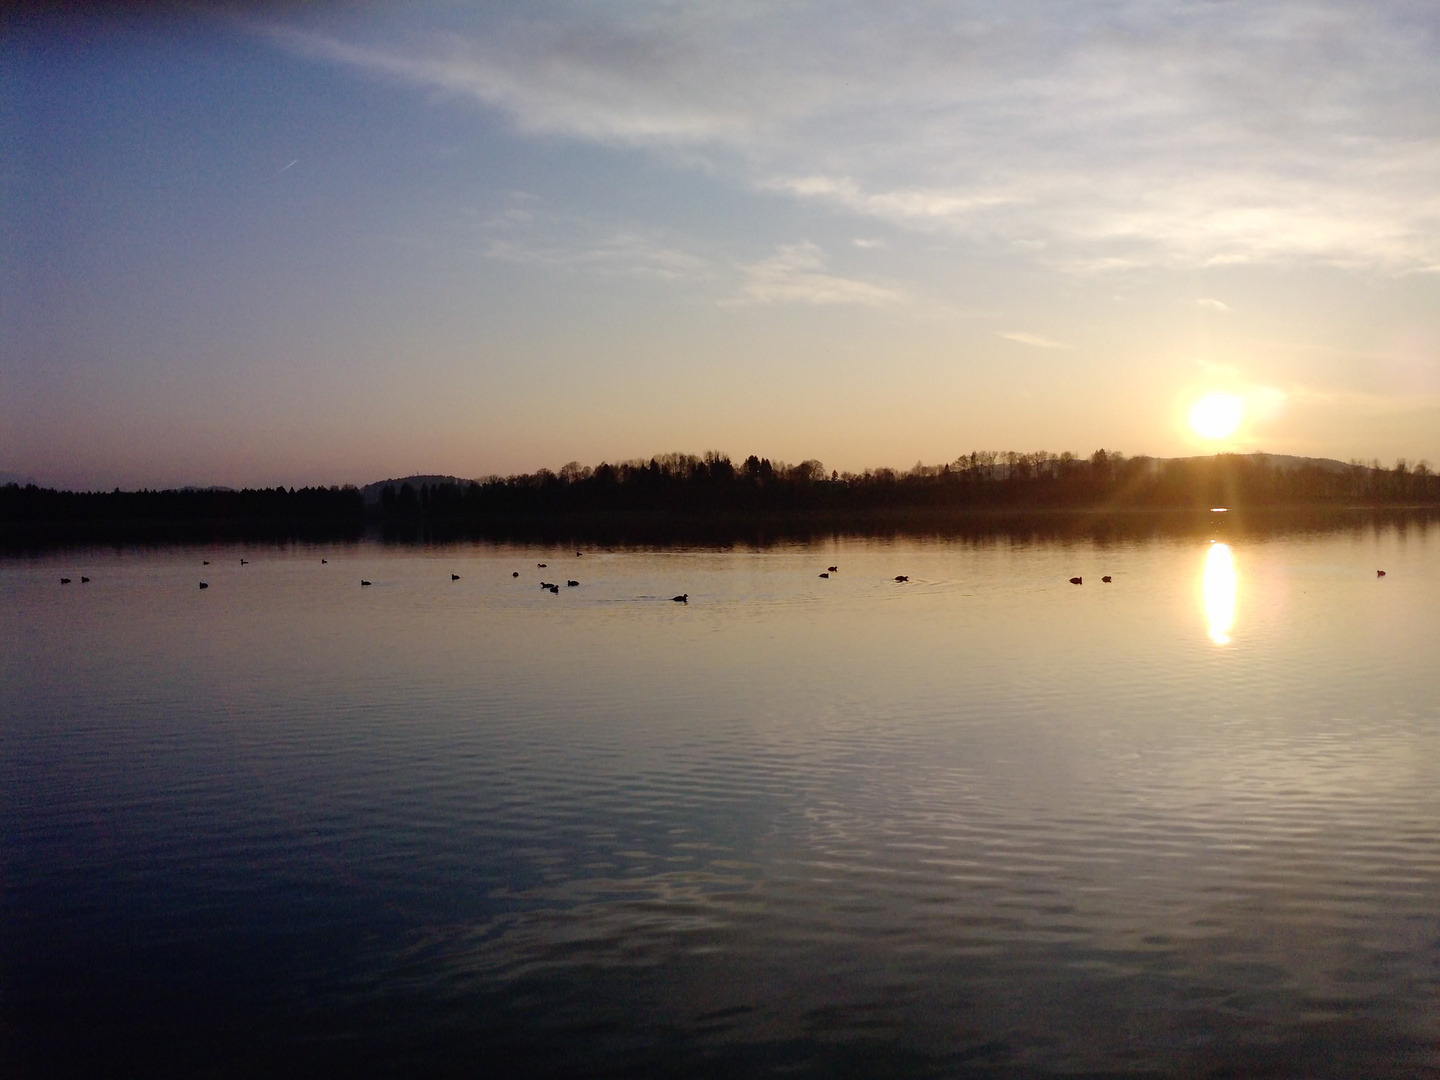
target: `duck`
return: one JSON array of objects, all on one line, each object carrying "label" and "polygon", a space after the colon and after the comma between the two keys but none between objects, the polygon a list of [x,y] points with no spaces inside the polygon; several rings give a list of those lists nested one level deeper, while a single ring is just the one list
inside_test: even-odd
[{"label": "duck", "polygon": [[89,583],[91,579],[87,576],[82,576],[80,580],[82,584],[85,583]]},{"label": "duck", "polygon": [[548,586],[550,592],[557,594],[559,590],[559,586],[555,584],[552,584]]},{"label": "duck", "polygon": [[362,587],[366,586],[370,586],[372,584],[370,580],[361,579],[360,583]]},{"label": "duck", "polygon": [[199,589],[208,589],[209,585],[208,582],[200,581],[198,585]]},{"label": "duck", "polygon": [[450,577],[452,581],[460,580],[460,575],[452,573]]},{"label": "duck", "polygon": [[580,583],[576,580],[571,579],[566,581],[567,587],[578,587]]},{"label": "duck", "polygon": [[576,557],[583,557],[583,553],[579,551],[576,551]]},{"label": "duck", "polygon": [[67,577],[63,577],[59,580],[62,585],[71,583],[71,579]]},{"label": "duck", "polygon": [[549,589],[555,587],[552,583],[542,581],[539,586],[543,589]]},{"label": "duck", "polygon": [[1111,583],[1113,578],[1109,575],[1105,575],[1101,577],[1102,583]]},{"label": "duck", "polygon": [[1381,569],[1377,569],[1376,574],[1377,578],[1386,576],[1386,571]]},{"label": "duck", "polygon": [[838,566],[832,565],[827,567],[827,572],[833,573],[838,571]]},{"label": "duck", "polygon": [[1082,578],[1077,576],[1078,577],[1072,577],[1068,580],[1071,584],[1078,585],[1082,584],[1083,580]]},{"label": "duck", "polygon": [[897,582],[908,582],[909,579],[907,575],[898,575],[893,579]]},{"label": "duck", "polygon": [[688,594],[683,594],[672,597],[673,602],[688,603]]},{"label": "duck", "polygon": [[536,564],[538,568],[547,568],[547,564],[542,562]]},{"label": "duck", "polygon": [[320,561],[322,565],[326,565],[328,561],[327,559],[323,558]]},{"label": "duck", "polygon": [[240,561],[240,565],[243,566],[248,564],[247,560],[241,557]]},{"label": "duck", "polygon": [[517,578],[520,576],[517,570],[516,572],[512,572],[512,578]]},{"label": "duck", "polygon": [[204,565],[208,566],[209,564],[209,560],[202,560],[202,565]]},{"label": "duck", "polygon": [[830,577],[830,573],[828,572],[821,572],[818,576],[821,578],[827,579]]}]

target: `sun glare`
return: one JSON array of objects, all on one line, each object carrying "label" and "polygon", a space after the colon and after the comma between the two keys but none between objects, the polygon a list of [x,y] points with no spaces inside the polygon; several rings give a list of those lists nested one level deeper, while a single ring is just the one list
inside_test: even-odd
[{"label": "sun glare", "polygon": [[1193,431],[1202,438],[1216,440],[1228,437],[1238,428],[1243,414],[1243,402],[1239,397],[1230,394],[1214,393],[1200,398],[1192,407],[1189,413],[1189,422]]}]

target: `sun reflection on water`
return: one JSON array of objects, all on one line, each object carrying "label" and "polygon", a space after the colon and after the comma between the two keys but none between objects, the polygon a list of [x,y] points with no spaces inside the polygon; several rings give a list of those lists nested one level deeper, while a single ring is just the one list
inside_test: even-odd
[{"label": "sun reflection on water", "polygon": [[1218,645],[1230,644],[1230,631],[1233,627],[1237,581],[1230,548],[1224,543],[1212,543],[1206,556],[1202,585],[1205,613],[1208,621],[1211,640]]}]

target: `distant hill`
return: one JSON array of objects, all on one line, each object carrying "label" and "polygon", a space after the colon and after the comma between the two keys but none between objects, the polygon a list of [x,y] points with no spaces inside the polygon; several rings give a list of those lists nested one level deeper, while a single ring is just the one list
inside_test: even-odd
[{"label": "distant hill", "polygon": [[[1333,459],[1266,453],[1226,455],[1245,459],[1281,472],[1288,472],[1309,467],[1316,467],[1328,472],[1343,472],[1349,470],[1350,464]],[[1220,455],[1210,454],[1179,458],[1160,458],[1152,459],[1159,463],[1170,461],[1189,463],[1213,460]]]},{"label": "distant hill", "polygon": [[409,483],[417,492],[422,484],[432,487],[439,484],[449,484],[468,485],[471,481],[467,478],[461,478],[449,475],[413,475],[405,477],[383,480],[366,485],[360,489],[367,507],[377,506],[381,498],[381,493],[387,485],[393,485],[397,491],[404,484]]}]

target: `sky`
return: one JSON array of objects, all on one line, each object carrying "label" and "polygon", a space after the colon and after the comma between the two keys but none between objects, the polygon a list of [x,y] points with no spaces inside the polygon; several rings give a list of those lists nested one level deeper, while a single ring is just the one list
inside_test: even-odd
[{"label": "sky", "polygon": [[[1431,0],[1246,4],[1240,0],[1059,0],[995,3],[419,3],[172,5],[80,18],[31,9],[0,26],[0,477],[77,488],[360,483],[418,473],[473,477],[710,449],[848,470],[943,463],[977,448],[1176,455],[1226,450],[1440,463],[1440,7]],[[1234,432],[1205,438],[1187,420],[1205,394],[1229,394],[1241,407]]]}]

